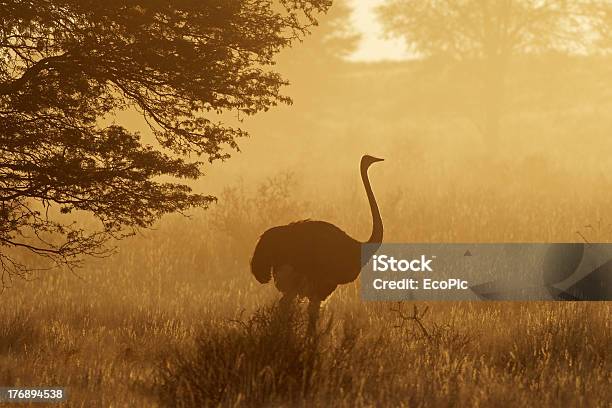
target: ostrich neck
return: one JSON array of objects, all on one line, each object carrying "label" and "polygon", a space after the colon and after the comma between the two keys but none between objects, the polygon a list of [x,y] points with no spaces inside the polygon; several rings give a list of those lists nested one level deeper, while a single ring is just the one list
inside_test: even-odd
[{"label": "ostrich neck", "polygon": [[370,237],[366,243],[381,243],[383,236],[383,226],[382,221],[377,203],[373,192],[370,183],[368,176],[368,167],[364,166],[361,166],[361,175],[364,186],[368,199],[371,211],[373,224],[372,228],[372,232]]}]

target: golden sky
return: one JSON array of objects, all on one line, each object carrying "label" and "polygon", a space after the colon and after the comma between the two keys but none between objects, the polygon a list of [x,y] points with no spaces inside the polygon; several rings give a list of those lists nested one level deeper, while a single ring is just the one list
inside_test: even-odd
[{"label": "golden sky", "polygon": [[362,39],[357,51],[350,58],[351,60],[360,61],[394,60],[410,58],[409,54],[402,39],[389,39],[385,38],[381,25],[378,23],[374,9],[379,5],[384,3],[386,0],[350,0],[353,7],[352,23],[362,32]]}]

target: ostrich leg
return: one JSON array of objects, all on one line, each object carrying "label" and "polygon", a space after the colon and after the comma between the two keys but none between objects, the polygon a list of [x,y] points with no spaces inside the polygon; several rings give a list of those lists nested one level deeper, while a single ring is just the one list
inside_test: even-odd
[{"label": "ostrich leg", "polygon": [[291,293],[287,292],[288,293],[284,293],[279,302],[279,307],[282,312],[287,313],[291,308],[292,307],[297,296],[295,293]]},{"label": "ostrich leg", "polygon": [[308,315],[309,319],[308,326],[308,333],[314,335],[319,315],[321,300],[317,299],[309,299],[308,310]]}]

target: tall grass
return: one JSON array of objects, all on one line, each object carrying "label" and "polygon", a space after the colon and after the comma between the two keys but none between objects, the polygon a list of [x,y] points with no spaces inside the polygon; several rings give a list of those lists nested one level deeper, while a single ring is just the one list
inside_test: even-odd
[{"label": "tall grass", "polygon": [[[427,303],[431,311],[421,319],[427,334],[414,323],[400,318],[393,303],[361,303],[357,283],[341,287],[324,306],[317,342],[304,335],[304,306],[299,304],[291,317],[283,320],[273,305],[278,296],[272,286],[261,286],[249,275],[248,259],[259,234],[270,226],[310,217],[330,220],[358,238],[367,235],[370,215],[358,181],[341,193],[328,192],[319,200],[296,181],[300,177],[284,174],[254,186],[239,184],[222,192],[218,206],[204,213],[196,212],[188,219],[170,216],[156,229],[121,244],[119,253],[111,259],[90,260],[84,270],[46,272],[30,282],[18,281],[0,297],[0,384],[16,386],[68,386],[70,406],[351,406],[560,406],[607,406],[610,400],[611,304],[607,303]],[[612,193],[603,190],[594,199],[566,189],[551,188],[548,195],[539,195],[527,184],[500,185],[493,177],[479,183],[454,185],[444,181],[432,186],[427,177],[411,184],[416,191],[426,191],[428,200],[374,183],[390,241],[559,241],[580,239],[575,231],[604,218]],[[599,241],[611,238],[602,233]]]}]

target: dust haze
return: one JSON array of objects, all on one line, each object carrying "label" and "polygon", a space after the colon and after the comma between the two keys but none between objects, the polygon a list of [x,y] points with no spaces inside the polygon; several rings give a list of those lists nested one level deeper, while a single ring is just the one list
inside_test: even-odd
[{"label": "dust haze", "polygon": [[[56,384],[68,387],[73,406],[438,406],[469,405],[557,406],[561,398],[566,405],[604,406],[610,403],[610,303],[435,303],[402,305],[361,302],[358,282],[340,287],[322,307],[321,342],[314,346],[303,339],[303,308],[298,305],[295,325],[279,323],[274,304],[280,296],[271,285],[261,286],[250,274],[249,261],[260,233],[271,227],[306,218],[327,220],[361,241],[366,239],[373,224],[359,174],[359,160],[365,153],[386,159],[369,173],[385,227],[384,242],[612,242],[612,56],[604,34],[592,39],[577,32],[564,43],[567,33],[544,40],[558,26],[544,21],[514,44],[483,40],[482,44],[466,35],[444,46],[442,33],[433,47],[421,50],[421,57],[409,60],[357,62],[349,60],[360,32],[344,25],[350,13],[338,2],[308,38],[279,54],[277,69],[291,82],[282,92],[293,99],[293,105],[278,106],[249,118],[226,113],[217,119],[246,129],[251,136],[238,140],[240,152],[230,151],[230,160],[205,165],[206,176],[191,184],[196,191],[218,197],[211,209],[164,217],[154,228],[117,243],[116,256],[89,260],[75,272],[53,270],[35,275],[32,281],[17,280],[1,296],[0,329],[0,384]],[[390,34],[401,38],[405,22],[390,18],[411,2],[394,0],[376,12]],[[136,111],[128,109],[104,120],[121,124],[154,142],[149,128]],[[423,47],[438,32],[435,25],[406,35]],[[523,5],[525,13],[538,2],[465,2],[494,4],[501,16],[507,3]],[[530,38],[542,39],[537,45],[522,42]],[[294,358],[297,366],[284,364]]]}]

